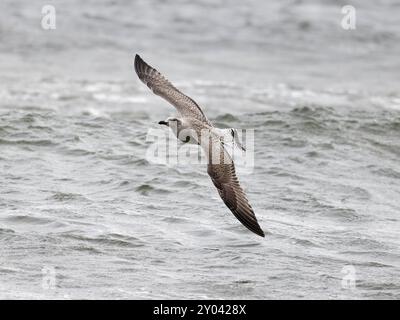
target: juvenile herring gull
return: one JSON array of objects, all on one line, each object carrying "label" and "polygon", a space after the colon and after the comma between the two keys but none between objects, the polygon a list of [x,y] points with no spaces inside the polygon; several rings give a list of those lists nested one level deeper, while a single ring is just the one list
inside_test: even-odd
[{"label": "juvenile herring gull", "polygon": [[[134,64],[135,70],[140,80],[145,84],[157,95],[165,99],[176,108],[181,116],[176,118],[169,117],[164,121],[160,121],[159,124],[168,126],[180,140],[199,144],[205,152],[208,162],[208,166],[207,171],[221,198],[234,215],[243,225],[256,234],[263,237],[265,236],[263,231],[259,225],[253,210],[247,199],[246,195],[240,185],[235,171],[235,167],[232,159],[224,146],[224,136],[221,129],[215,128],[207,118],[200,107],[195,101],[178,90],[162,74],[142,60],[140,56],[136,54]],[[234,130],[230,131],[232,140],[240,146],[236,138]]]}]

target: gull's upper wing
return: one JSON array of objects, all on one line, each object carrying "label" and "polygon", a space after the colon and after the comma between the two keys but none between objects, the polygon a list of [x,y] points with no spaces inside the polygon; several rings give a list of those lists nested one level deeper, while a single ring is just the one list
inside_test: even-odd
[{"label": "gull's upper wing", "polygon": [[208,120],[201,109],[195,101],[181,92],[176,88],[159,72],[146,63],[139,55],[136,55],[134,64],[136,72],[140,80],[144,83],[157,95],[161,96],[175,107],[183,117],[190,117],[206,123],[210,124]]},{"label": "gull's upper wing", "polygon": [[[208,173],[217,189],[220,196],[226,205],[241,223],[250,230],[258,235],[263,237],[265,236],[263,231],[259,225],[253,210],[247,199],[246,195],[241,187],[237,178],[233,161],[232,160],[224,163],[216,164],[208,163]],[[225,157],[230,157],[226,153],[226,151],[222,151]]]}]

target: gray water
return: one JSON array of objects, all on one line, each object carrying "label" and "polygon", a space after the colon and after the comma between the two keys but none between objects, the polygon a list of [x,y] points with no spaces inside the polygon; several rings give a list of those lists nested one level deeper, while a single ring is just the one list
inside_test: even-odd
[{"label": "gray water", "polygon": [[[248,1],[155,1],[6,1],[0,5],[0,298],[95,299],[154,299],[158,298],[219,299],[400,299],[400,78],[400,4],[396,1]],[[160,70],[183,91],[195,99],[215,125],[255,130],[255,161],[252,173],[238,175],[266,235],[263,240],[240,225],[219,198],[203,166],[166,166],[149,162],[146,157],[148,128],[158,128],[157,122],[174,113],[174,109],[139,82],[133,70],[133,58],[136,53]],[[57,11],[56,30],[42,30],[40,23],[43,4],[53,4]],[[357,30],[343,30],[341,6],[352,4],[357,10]],[[346,270],[354,270],[355,287],[346,285]]]}]

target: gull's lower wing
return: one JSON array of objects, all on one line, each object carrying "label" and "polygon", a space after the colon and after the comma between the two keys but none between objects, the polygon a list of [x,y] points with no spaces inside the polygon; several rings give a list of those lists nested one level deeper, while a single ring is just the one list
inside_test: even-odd
[{"label": "gull's lower wing", "polygon": [[136,55],[134,64],[135,70],[140,80],[150,88],[153,92],[166,100],[174,106],[183,117],[191,117],[206,123],[209,124],[209,122],[201,109],[195,101],[181,92],[176,88],[159,72],[148,64],[138,55]]},{"label": "gull's lower wing", "polygon": [[264,237],[265,235],[259,224],[252,208],[248,201],[246,196],[238,181],[233,162],[229,163],[213,164],[208,164],[208,173],[217,189],[220,196],[226,205],[240,222],[251,231],[260,236]]}]

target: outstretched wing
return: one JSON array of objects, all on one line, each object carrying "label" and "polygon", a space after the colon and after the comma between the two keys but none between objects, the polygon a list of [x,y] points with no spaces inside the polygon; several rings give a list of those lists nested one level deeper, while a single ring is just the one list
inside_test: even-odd
[{"label": "outstretched wing", "polygon": [[140,80],[150,88],[153,92],[166,100],[174,106],[183,117],[190,117],[210,124],[208,120],[201,109],[195,101],[181,92],[176,88],[159,72],[148,64],[138,55],[136,55],[134,64],[136,72]]},{"label": "outstretched wing", "polygon": [[220,196],[226,205],[241,223],[250,230],[260,236],[264,237],[265,235],[259,224],[252,208],[244,192],[239,183],[233,162],[229,163],[213,164],[208,164],[208,173],[217,189]]}]

